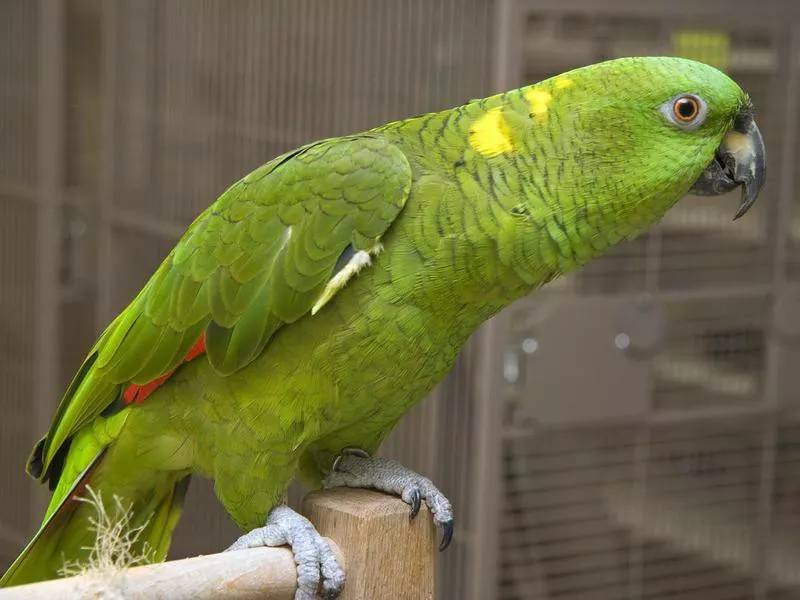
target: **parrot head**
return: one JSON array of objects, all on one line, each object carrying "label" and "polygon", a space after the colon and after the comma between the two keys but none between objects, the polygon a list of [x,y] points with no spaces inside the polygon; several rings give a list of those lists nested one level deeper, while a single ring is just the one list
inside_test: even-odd
[{"label": "parrot head", "polygon": [[754,203],[765,181],[766,165],[764,142],[754,119],[754,110],[748,95],[729,77],[717,69],[701,63],[681,58],[649,57],[618,59],[575,70],[547,81],[554,106],[559,95],[568,108],[560,114],[562,131],[572,130],[575,143],[569,149],[578,157],[581,192],[598,185],[614,191],[616,210],[644,215],[642,221],[653,221],[685,194],[720,195],[741,186],[742,196],[735,218],[742,216]]}]

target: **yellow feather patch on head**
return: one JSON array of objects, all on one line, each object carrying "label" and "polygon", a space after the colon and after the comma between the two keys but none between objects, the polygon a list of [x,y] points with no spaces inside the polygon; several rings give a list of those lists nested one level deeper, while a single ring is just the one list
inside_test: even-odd
[{"label": "yellow feather patch on head", "polygon": [[543,90],[533,88],[525,92],[525,97],[530,106],[531,114],[539,120],[541,120],[546,116],[552,97],[550,93]]},{"label": "yellow feather patch on head", "polygon": [[556,79],[555,84],[556,89],[565,89],[571,87],[574,83],[572,79],[565,77],[561,77]]},{"label": "yellow feather patch on head", "polygon": [[495,156],[506,153],[514,152],[514,146],[506,120],[500,107],[496,107],[491,109],[473,123],[469,133],[469,140],[472,147],[485,156]]}]

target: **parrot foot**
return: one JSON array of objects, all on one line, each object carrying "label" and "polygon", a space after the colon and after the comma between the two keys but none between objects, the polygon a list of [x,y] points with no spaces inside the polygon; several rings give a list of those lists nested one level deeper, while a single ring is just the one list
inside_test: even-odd
[{"label": "parrot foot", "polygon": [[411,506],[410,517],[417,517],[423,499],[429,508],[437,525],[442,530],[442,538],[439,548],[441,552],[450,544],[453,534],[453,513],[451,503],[434,485],[431,480],[416,473],[391,459],[372,457],[362,450],[346,448],[335,460],[331,471],[322,483],[325,489],[337,487],[370,488],[396,495]]},{"label": "parrot foot", "polygon": [[263,546],[274,547],[289,545],[293,553],[297,567],[297,589],[294,600],[315,600],[321,583],[322,598],[333,600],[340,596],[345,582],[345,574],[340,566],[332,549],[307,519],[287,506],[281,505],[272,509],[264,527],[256,528],[242,536],[228,548],[225,552]]}]

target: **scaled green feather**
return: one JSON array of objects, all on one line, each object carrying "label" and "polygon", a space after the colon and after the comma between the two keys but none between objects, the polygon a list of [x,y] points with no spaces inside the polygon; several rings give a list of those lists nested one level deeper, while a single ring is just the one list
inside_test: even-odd
[{"label": "scaled green feather", "polygon": [[411,185],[411,167],[401,151],[385,139],[368,135],[322,141],[269,163],[230,188],[195,221],[133,303],[106,330],[95,348],[97,356],[91,379],[84,379],[64,401],[48,435],[43,458],[45,471],[62,444],[82,426],[100,414],[126,383],[144,384],[176,368],[203,328],[207,328],[206,345],[209,361],[220,374],[228,375],[247,365],[264,348],[272,334],[284,323],[291,323],[310,311],[331,277],[337,260],[348,246],[376,242],[402,210]]}]

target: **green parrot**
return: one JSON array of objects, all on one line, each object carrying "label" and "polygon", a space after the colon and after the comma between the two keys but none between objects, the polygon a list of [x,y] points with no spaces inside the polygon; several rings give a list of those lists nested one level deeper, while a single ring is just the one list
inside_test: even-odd
[{"label": "green parrot", "polygon": [[284,505],[287,486],[296,477],[311,487],[368,487],[400,495],[415,513],[425,501],[442,531],[442,547],[451,540],[454,516],[449,502],[429,480],[392,461],[371,457],[399,419],[443,378],[469,336],[484,321],[520,297],[646,230],[687,192],[716,196],[742,186],[738,218],[753,204],[766,178],[765,151],[748,95],[725,74],[709,66],[684,59],[653,57],[620,59],[584,67],[535,84],[441,111],[398,121],[362,133],[310,143],[271,160],[231,186],[193,222],[137,296],[102,333],[66,391],[47,434],[35,447],[27,471],[54,490],[40,529],[0,581],[5,586],[57,577],[64,561],[84,561],[93,542],[92,508],[77,500],[89,486],[109,502],[116,495],[132,508],[132,526],[144,527],[136,545],[149,548],[151,560],[164,560],[192,473],[213,479],[218,498],[245,534],[228,549],[289,544],[298,564],[298,599],[314,598],[319,587],[327,597],[337,597],[345,577],[329,548],[307,520]]}]

